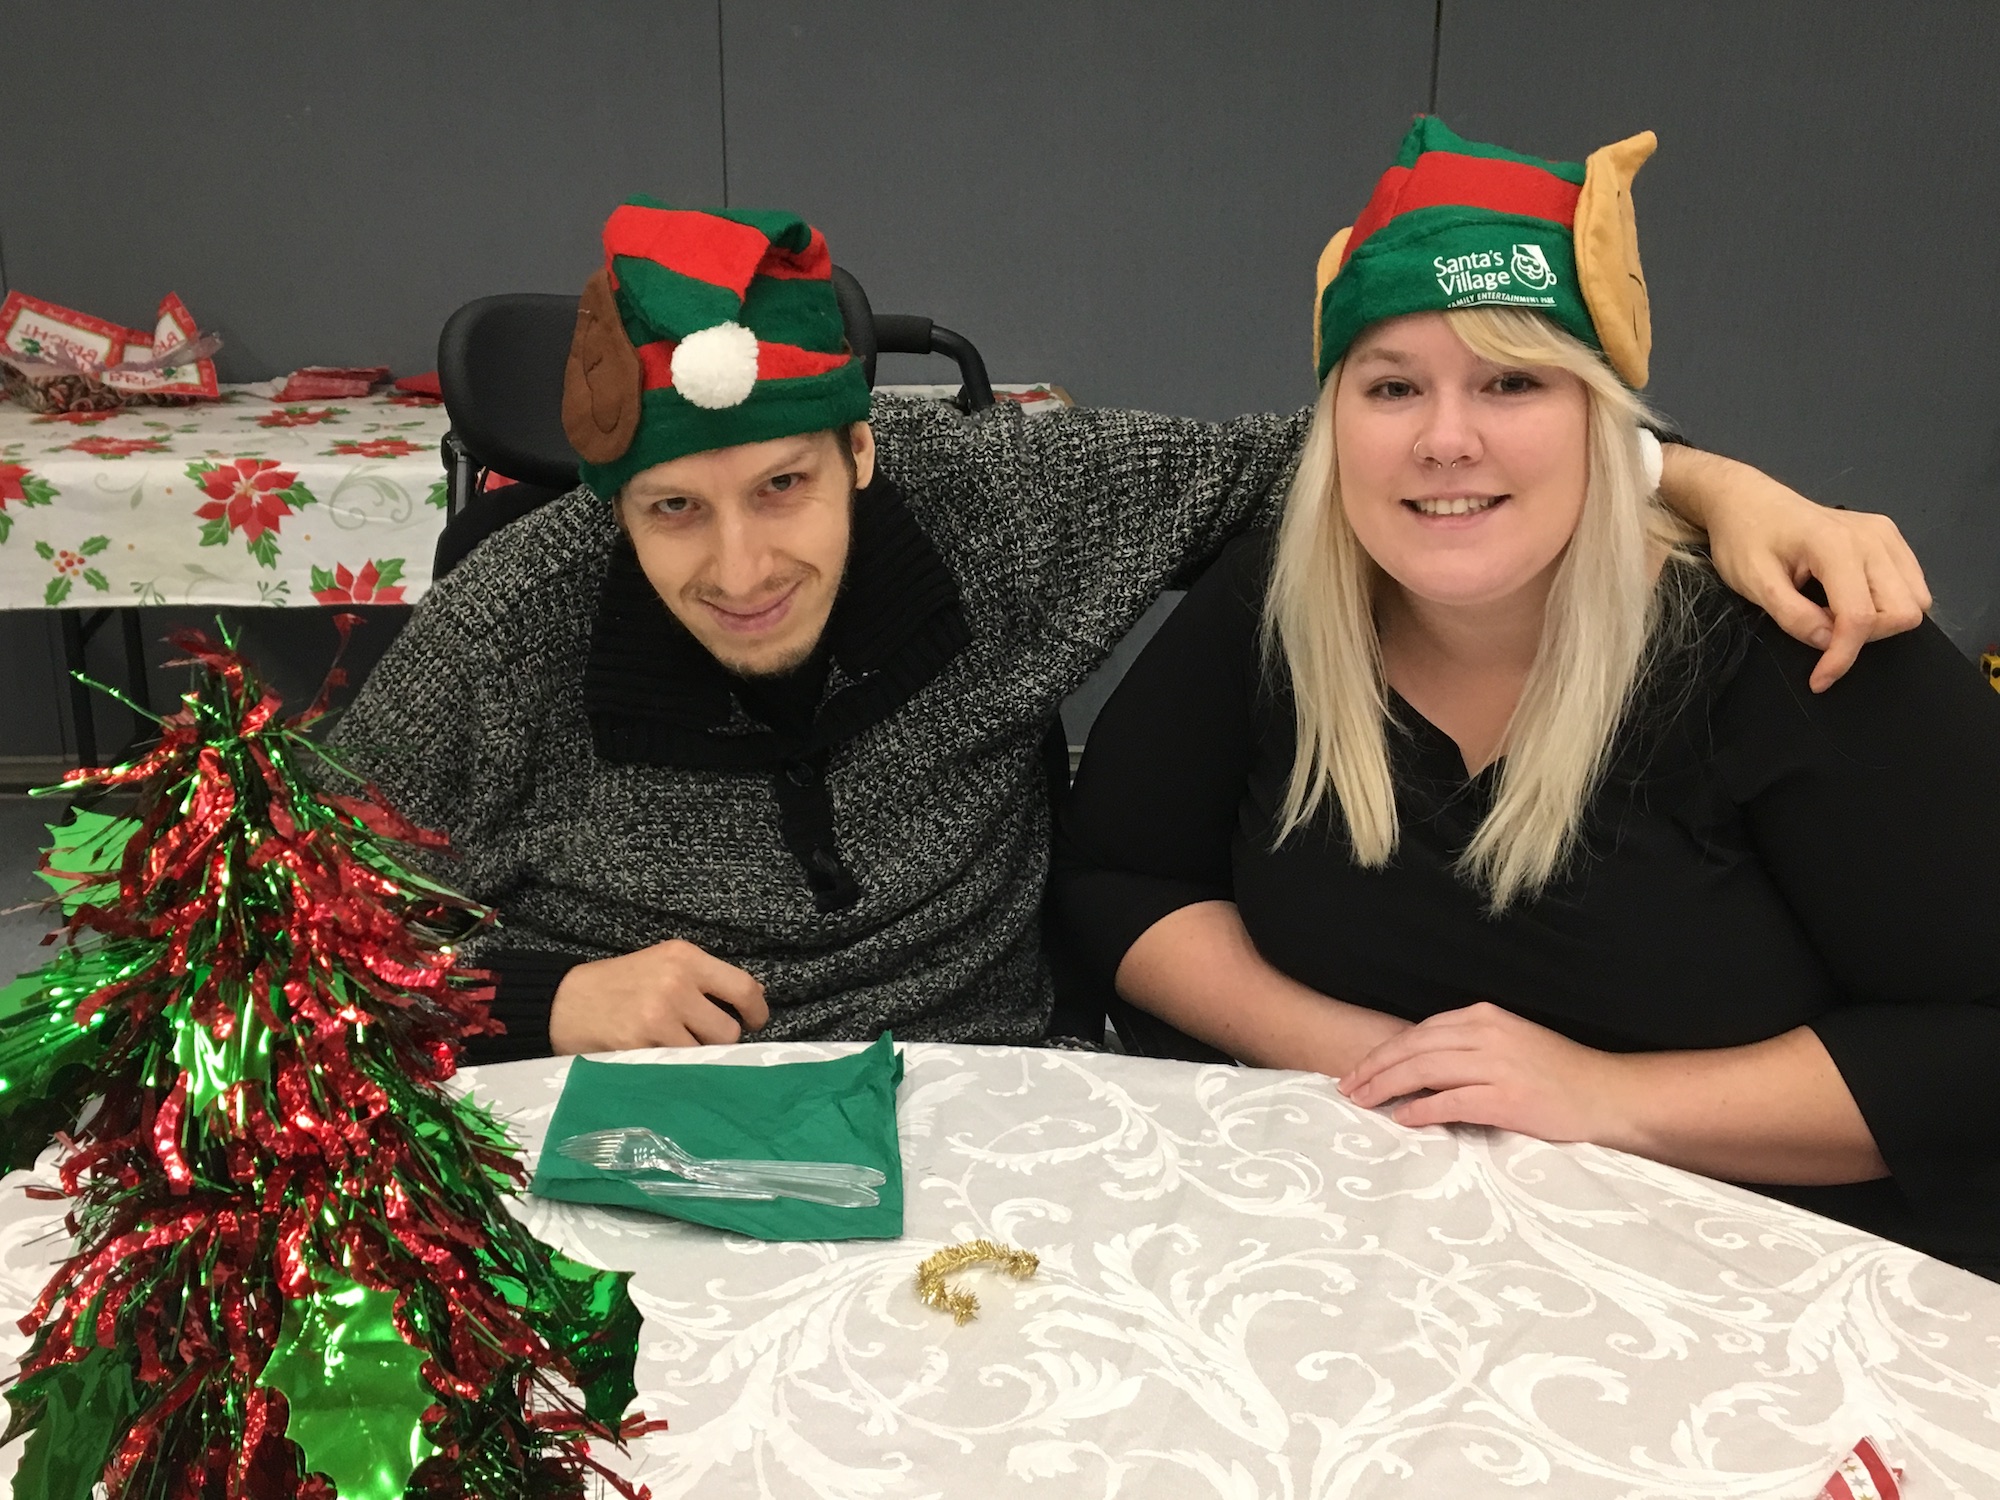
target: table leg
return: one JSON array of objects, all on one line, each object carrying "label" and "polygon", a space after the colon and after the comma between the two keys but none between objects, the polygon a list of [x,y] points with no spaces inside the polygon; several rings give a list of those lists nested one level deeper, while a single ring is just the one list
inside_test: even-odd
[{"label": "table leg", "polygon": [[97,746],[90,689],[79,678],[86,669],[85,649],[86,635],[81,611],[73,609],[58,610],[68,682],[77,765],[94,767],[97,763]]},{"label": "table leg", "polygon": [[133,705],[133,734],[129,751],[152,737],[152,722],[147,716],[151,710],[143,633],[139,608],[131,607],[118,610],[123,630],[127,695]]}]

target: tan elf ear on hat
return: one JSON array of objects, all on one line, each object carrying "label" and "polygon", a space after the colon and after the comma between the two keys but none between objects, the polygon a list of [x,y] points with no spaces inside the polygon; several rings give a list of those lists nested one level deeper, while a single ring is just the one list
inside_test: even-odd
[{"label": "tan elf ear on hat", "polygon": [[640,360],[622,322],[607,273],[601,269],[589,278],[579,303],[577,322],[566,366],[561,411],[564,429],[573,447],[584,461],[601,465],[613,463],[629,449],[640,419],[644,377]]},{"label": "tan elf ear on hat", "polygon": [[1593,152],[1585,161],[1586,175],[1576,208],[1574,231],[1578,279],[1607,360],[1630,386],[1642,389],[1648,380],[1651,337],[1649,296],[1639,256],[1631,183],[1637,171],[1658,147],[1655,133],[1646,131]]},{"label": "tan elf ear on hat", "polygon": [[[1314,303],[1316,310],[1323,306],[1327,287],[1337,275],[1344,261],[1346,249],[1353,231],[1351,225],[1336,232],[1324,248],[1317,262]],[[1321,359],[1322,319],[1316,316],[1313,330],[1315,367],[1322,370],[1326,367]]]}]

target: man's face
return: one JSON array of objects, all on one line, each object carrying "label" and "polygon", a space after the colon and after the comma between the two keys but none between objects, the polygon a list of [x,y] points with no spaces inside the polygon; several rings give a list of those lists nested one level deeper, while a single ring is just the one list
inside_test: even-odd
[{"label": "man's face", "polygon": [[871,429],[863,423],[854,425],[851,469],[845,432],[827,431],[691,454],[634,475],[620,495],[619,510],[643,571],[669,610],[723,666],[743,677],[790,671],[813,653],[831,614],[848,555],[854,491],[873,479],[874,452]]}]

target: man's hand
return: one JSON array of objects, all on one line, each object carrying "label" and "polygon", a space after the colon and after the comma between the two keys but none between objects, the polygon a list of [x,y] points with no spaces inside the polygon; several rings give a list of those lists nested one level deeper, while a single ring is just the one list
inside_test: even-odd
[{"label": "man's hand", "polygon": [[[683,940],[672,940],[615,958],[586,963],[570,970],[557,990],[550,1017],[549,1036],[553,1052],[559,1055],[653,1047],[732,1043],[767,1024],[769,1015],[762,984],[748,973]],[[733,1017],[718,1001],[737,1012]]]},{"label": "man's hand", "polygon": [[[1708,529],[1714,564],[1727,585],[1766,611],[1789,635],[1824,652],[1809,681],[1813,692],[1823,692],[1847,672],[1865,643],[1914,628],[1933,603],[1921,567],[1893,521],[1885,516],[1823,508],[1752,467],[1678,444],[1665,444],[1662,494],[1680,515]],[[1819,579],[1829,602],[1824,609],[1798,591],[1808,577]]]},{"label": "man's hand", "polygon": [[1615,1055],[1591,1049],[1488,1002],[1428,1017],[1376,1046],[1338,1085],[1355,1104],[1371,1108],[1396,1098],[1430,1092],[1400,1104],[1391,1114],[1399,1123],[1412,1127],[1459,1122],[1507,1129],[1551,1141],[1613,1142],[1623,1135],[1621,1109],[1623,1061]]}]

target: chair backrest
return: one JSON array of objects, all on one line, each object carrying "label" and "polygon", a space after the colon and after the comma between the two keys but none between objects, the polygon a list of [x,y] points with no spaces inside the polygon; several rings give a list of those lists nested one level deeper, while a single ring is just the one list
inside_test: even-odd
[{"label": "chair backrest", "polygon": [[[578,483],[578,461],[562,428],[560,413],[564,372],[577,318],[575,295],[519,293],[490,296],[468,303],[451,316],[440,335],[438,357],[440,385],[454,437],[480,468],[562,492]],[[468,497],[453,496],[458,506]]]}]

